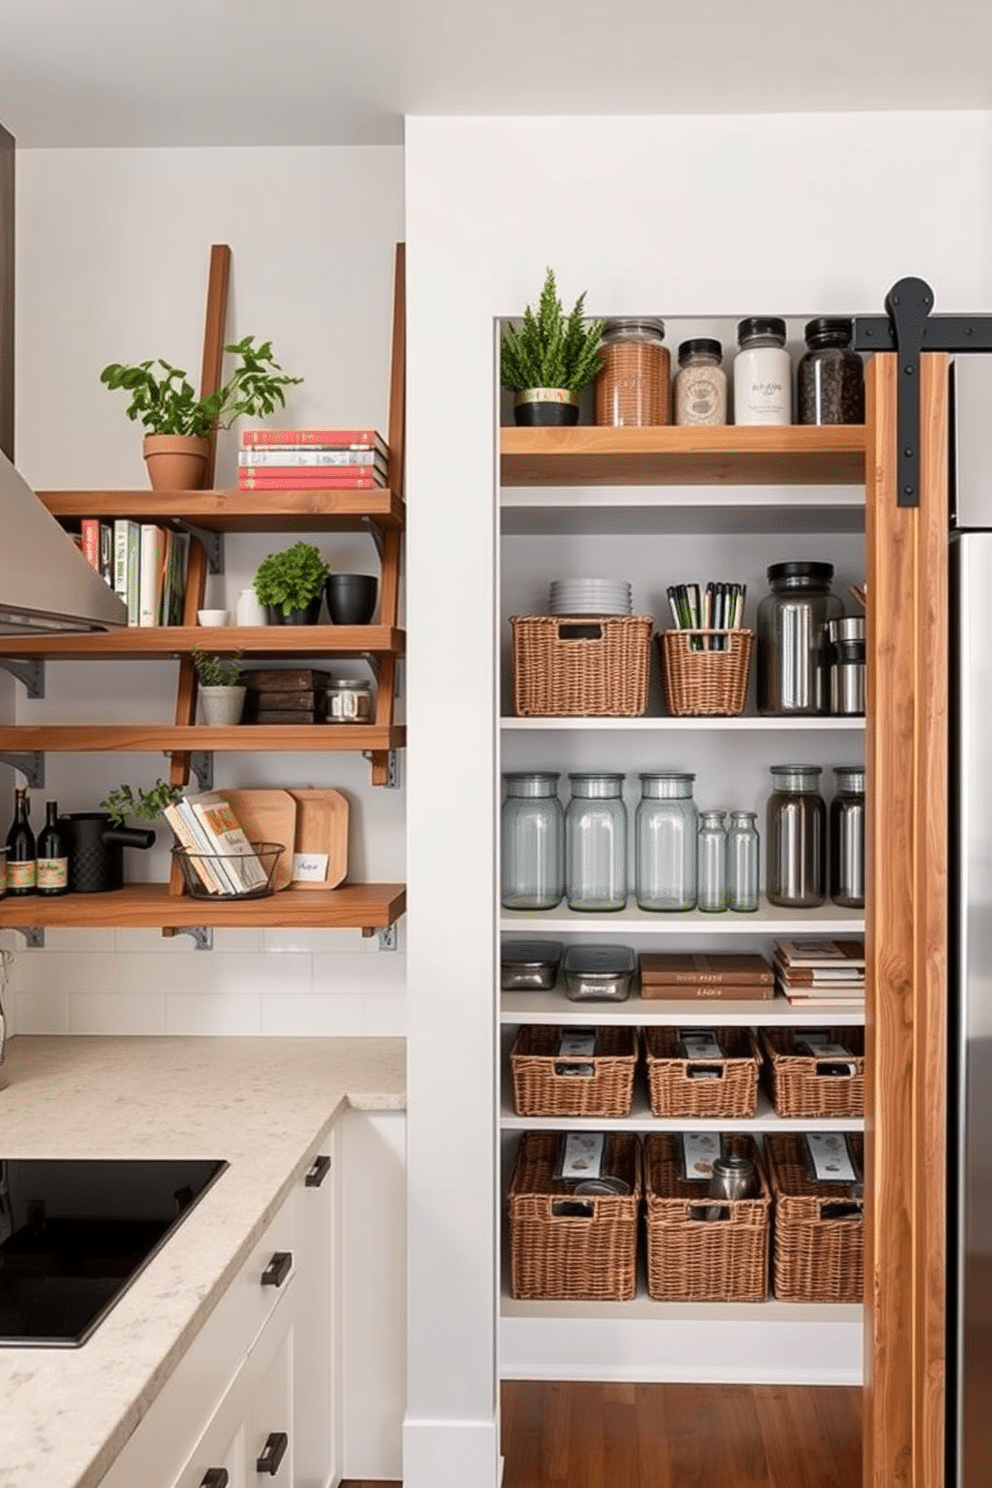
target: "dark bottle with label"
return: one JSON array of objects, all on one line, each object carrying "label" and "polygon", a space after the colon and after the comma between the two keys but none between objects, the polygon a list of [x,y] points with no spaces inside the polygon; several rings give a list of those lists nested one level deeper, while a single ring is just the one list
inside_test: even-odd
[{"label": "dark bottle with label", "polygon": [[7,891],[10,896],[22,896],[36,893],[36,840],[29,821],[29,802],[27,788],[17,788],[15,792],[15,816],[6,838],[7,854]]},{"label": "dark bottle with label", "polygon": [[47,801],[46,806],[46,822],[37,838],[37,891],[39,895],[52,896],[68,893],[68,852],[66,840],[58,826],[58,807],[56,801]]}]

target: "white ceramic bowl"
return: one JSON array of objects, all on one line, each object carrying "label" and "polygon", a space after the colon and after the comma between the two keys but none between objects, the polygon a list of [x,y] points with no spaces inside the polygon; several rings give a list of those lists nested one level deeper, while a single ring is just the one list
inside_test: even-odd
[{"label": "white ceramic bowl", "polygon": [[201,609],[197,611],[197,620],[201,626],[227,626],[229,619],[229,611],[225,609]]}]

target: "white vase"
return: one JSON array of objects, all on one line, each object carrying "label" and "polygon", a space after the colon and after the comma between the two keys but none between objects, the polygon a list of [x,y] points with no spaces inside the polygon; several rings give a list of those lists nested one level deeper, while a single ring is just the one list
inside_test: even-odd
[{"label": "white vase", "polygon": [[234,686],[208,686],[200,685],[199,692],[204,722],[210,726],[231,726],[240,723],[247,689],[244,685]]},{"label": "white vase", "polygon": [[240,590],[235,607],[235,623],[239,626],[263,626],[267,624],[267,615],[265,606],[260,603],[252,587]]}]

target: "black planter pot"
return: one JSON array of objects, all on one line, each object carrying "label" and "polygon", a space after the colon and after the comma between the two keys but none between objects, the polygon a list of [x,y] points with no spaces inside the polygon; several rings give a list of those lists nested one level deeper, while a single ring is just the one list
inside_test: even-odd
[{"label": "black planter pot", "polygon": [[59,818],[59,826],[68,842],[70,892],[87,893],[108,892],[122,888],[124,883],[123,850],[126,846],[147,850],[156,840],[155,831],[150,829],[131,829],[112,826],[112,818],[106,813],[71,813]]},{"label": "black planter pot", "polygon": [[579,397],[577,393],[564,389],[531,389],[516,394],[514,406],[515,423],[519,426],[537,427],[568,426],[577,425],[579,418]]},{"label": "black planter pot", "polygon": [[370,623],[375,611],[378,593],[378,581],[375,576],[351,573],[334,573],[325,582],[325,594],[330,622],[341,625],[366,625]]},{"label": "black planter pot", "polygon": [[285,615],[280,606],[266,606],[270,624],[287,625],[316,625],[319,621],[322,602],[322,596],[318,595],[315,599],[310,602],[305,609],[292,611],[289,615]]}]

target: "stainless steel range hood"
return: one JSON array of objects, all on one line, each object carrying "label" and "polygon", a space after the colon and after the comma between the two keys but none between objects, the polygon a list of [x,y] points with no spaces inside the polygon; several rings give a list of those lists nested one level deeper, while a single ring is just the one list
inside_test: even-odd
[{"label": "stainless steel range hood", "polygon": [[106,631],[127,625],[126,605],[92,567],[9,460],[0,451],[0,635]]}]

